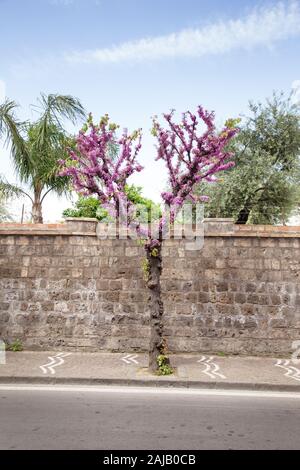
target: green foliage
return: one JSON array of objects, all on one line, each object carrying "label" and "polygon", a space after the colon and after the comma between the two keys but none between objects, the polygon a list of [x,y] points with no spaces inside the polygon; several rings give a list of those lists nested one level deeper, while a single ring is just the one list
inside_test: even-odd
[{"label": "green foliage", "polygon": [[8,351],[19,352],[23,350],[23,347],[21,341],[18,339],[8,345],[7,348]]},{"label": "green foliage", "polygon": [[[76,217],[97,218],[98,220],[102,220],[108,217],[108,212],[101,207],[99,200],[92,196],[90,197],[79,197],[73,208],[69,208],[63,211],[63,217]],[[131,185],[126,187],[126,194],[129,200],[135,204],[140,222],[146,222],[150,219],[150,215],[156,219],[158,219],[160,215],[160,206],[149,199],[142,196],[142,188]]]},{"label": "green foliage", "polygon": [[142,261],[141,265],[143,273],[143,277],[146,282],[148,282],[150,274],[150,266],[149,262],[147,258],[143,258]]},{"label": "green foliage", "polygon": [[171,366],[170,366],[168,357],[166,355],[162,354],[157,357],[158,373],[158,375],[170,375],[174,373],[174,371]]},{"label": "green foliage", "polygon": [[140,222],[149,222],[152,220],[156,220],[160,218],[161,212],[160,205],[155,203],[151,199],[145,198],[142,194],[142,187],[133,185],[126,185],[125,190],[127,196],[130,201],[136,205],[137,211],[137,216]]},{"label": "green foliage", "polygon": [[229,128],[230,129],[234,129],[238,127],[241,122],[241,118],[229,118],[225,123],[225,127]]},{"label": "green foliage", "polygon": [[235,156],[235,167],[227,171],[218,183],[208,183],[201,185],[200,193],[210,196],[210,201],[205,208],[205,217],[232,217],[239,223],[271,224],[280,223],[286,223],[292,212],[299,207],[300,203],[300,120],[299,107],[292,104],[290,98],[286,99],[281,95],[274,94],[273,99],[268,101],[263,105],[250,103],[250,115],[246,120],[239,134],[234,141],[231,148]]},{"label": "green foliage", "polygon": [[11,198],[15,196],[20,196],[24,194],[23,189],[15,185],[11,184],[6,180],[4,176],[0,175],[0,195],[3,200],[5,200]]},{"label": "green foliage", "polygon": [[42,147],[40,146],[39,141],[40,137],[39,132],[39,123],[28,125],[27,132],[27,145],[33,164],[28,167],[29,172],[28,175],[21,175],[21,181],[31,185],[33,189],[39,184],[46,188],[51,188],[59,195],[68,192],[69,188],[69,180],[65,177],[59,177],[57,174],[60,167],[57,161],[67,155],[66,148],[71,145],[71,138],[65,132],[61,131],[60,127],[54,124],[48,126],[47,133],[48,131],[47,138],[44,142]]},{"label": "green foliage", "polygon": [[153,248],[151,251],[151,256],[156,258],[157,256],[158,258],[159,252],[157,248]]},{"label": "green foliage", "polygon": [[101,220],[107,216],[107,211],[101,209],[100,205],[99,200],[92,196],[90,197],[80,197],[76,202],[74,207],[67,209],[63,211],[63,217],[75,217],[96,218],[99,220]]}]

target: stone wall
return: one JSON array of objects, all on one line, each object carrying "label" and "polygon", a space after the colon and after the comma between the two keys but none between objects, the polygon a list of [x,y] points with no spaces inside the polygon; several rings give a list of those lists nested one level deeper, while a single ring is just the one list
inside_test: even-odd
[{"label": "stone wall", "polygon": [[[96,222],[90,219],[76,222],[72,220],[60,225],[34,225],[0,224],[0,338],[10,342],[18,338],[27,349],[58,348],[112,351],[138,351],[147,349],[149,339],[148,313],[146,307],[147,294],[141,268],[143,249],[133,240],[99,240],[96,236]],[[292,341],[300,340],[300,227],[237,226],[221,221],[211,221],[206,224],[206,233],[202,251],[186,251],[186,240],[165,240],[163,251],[164,258],[162,280],[166,330],[170,350],[174,352],[221,352],[237,354],[284,354],[292,352]]]}]

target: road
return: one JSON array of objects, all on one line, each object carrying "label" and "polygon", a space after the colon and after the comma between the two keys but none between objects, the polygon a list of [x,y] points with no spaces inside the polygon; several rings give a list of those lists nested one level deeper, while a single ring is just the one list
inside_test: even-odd
[{"label": "road", "polygon": [[78,387],[72,386],[10,386],[0,385],[0,449],[9,449],[162,449],[300,449],[300,395],[290,393],[183,390]]}]

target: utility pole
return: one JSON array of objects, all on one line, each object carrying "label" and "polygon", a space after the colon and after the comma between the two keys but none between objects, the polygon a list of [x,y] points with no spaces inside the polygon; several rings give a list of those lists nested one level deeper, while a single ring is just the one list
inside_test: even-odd
[{"label": "utility pole", "polygon": [[21,222],[21,224],[23,224],[24,218],[24,203],[22,206]]}]

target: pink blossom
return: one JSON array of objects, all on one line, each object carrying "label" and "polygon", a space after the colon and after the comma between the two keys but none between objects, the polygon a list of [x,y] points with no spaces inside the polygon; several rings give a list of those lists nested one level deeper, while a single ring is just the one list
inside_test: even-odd
[{"label": "pink blossom", "polygon": [[[167,125],[164,129],[156,117],[153,120],[153,126],[158,143],[157,148],[157,160],[164,160],[168,171],[170,191],[161,193],[162,198],[172,209],[172,218],[178,212],[186,200],[197,200],[197,196],[193,193],[201,181],[211,181],[217,179],[213,176],[219,172],[231,168],[235,163],[229,159],[233,156],[226,150],[229,142],[237,133],[240,129],[225,127],[218,134],[215,124],[215,114],[199,106],[197,113],[200,119],[189,111],[183,114],[180,122],[175,122],[174,115],[174,109],[171,113],[163,115]],[[199,123],[206,126],[204,132],[198,131]],[[200,199],[204,202],[208,200],[205,196]]]},{"label": "pink blossom", "polygon": [[[129,177],[134,173],[142,171],[143,167],[137,162],[137,157],[141,148],[141,128],[130,136],[126,128],[118,139],[116,133],[117,126],[110,124],[107,114],[102,118],[98,126],[94,125],[90,116],[88,120],[88,132],[80,131],[76,141],[76,150],[69,150],[69,161],[59,161],[62,167],[60,175],[69,176],[76,191],[86,196],[91,195],[97,195],[101,203],[109,212],[115,216],[126,206],[128,210],[128,216],[125,222],[135,228],[139,236],[147,238],[145,246],[150,249],[160,246],[163,236],[163,232],[168,229],[168,221],[173,223],[177,214],[187,199],[194,202],[200,199],[203,203],[210,199],[206,196],[197,197],[195,190],[202,181],[216,181],[216,173],[230,169],[234,164],[227,149],[230,141],[237,133],[239,129],[226,127],[217,133],[215,123],[215,115],[199,106],[196,115],[189,112],[183,113],[181,120],[176,122],[174,116],[174,110],[163,116],[167,124],[165,129],[155,116],[153,120],[153,132],[158,142],[156,160],[164,160],[168,173],[170,190],[161,194],[163,200],[167,206],[167,211],[163,213],[159,221],[159,239],[150,238],[145,230],[141,228],[138,220],[134,220],[135,214],[131,202],[126,200],[125,186]],[[118,154],[113,160],[110,156],[111,147],[118,148]],[[206,127],[204,132],[199,130],[199,124]]]}]

